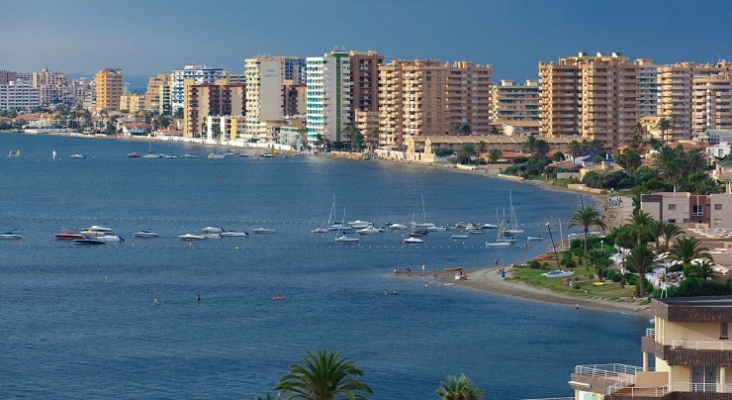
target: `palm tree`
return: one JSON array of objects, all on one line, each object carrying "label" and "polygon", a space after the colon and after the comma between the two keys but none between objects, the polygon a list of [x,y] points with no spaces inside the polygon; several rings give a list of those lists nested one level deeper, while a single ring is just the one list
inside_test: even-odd
[{"label": "palm tree", "polygon": [[666,132],[670,129],[671,125],[671,122],[666,118],[661,118],[657,121],[656,125],[656,129],[660,130],[661,132],[661,139],[664,144],[666,144]]},{"label": "palm tree", "polygon": [[592,263],[596,269],[597,279],[599,282],[603,281],[602,276],[602,272],[603,268],[609,267],[612,262],[609,258],[614,254],[608,248],[604,247],[594,249],[590,250],[588,254],[588,263]]},{"label": "palm tree", "polygon": [[276,398],[277,397],[273,397],[270,393],[267,393],[263,396],[258,396],[254,399],[257,400],[275,400]]},{"label": "palm tree", "polygon": [[446,400],[478,400],[482,399],[482,390],[473,383],[462,373],[460,377],[452,376],[447,376],[447,381],[441,382],[441,387],[436,392],[441,399]]},{"label": "palm tree", "polygon": [[701,246],[701,242],[694,237],[681,237],[676,239],[676,240],[669,252],[669,258],[680,263],[685,266],[690,265],[693,260],[699,258],[704,258],[713,261],[713,257],[708,252],[708,248]]},{"label": "palm tree", "polygon": [[717,271],[714,270],[714,263],[705,260],[699,263],[692,264],[688,270],[688,276],[693,276],[701,278],[704,280],[707,280],[717,275]]},{"label": "palm tree", "polygon": [[471,134],[471,130],[472,131],[470,126],[466,124],[462,124],[460,127],[460,132],[467,136]]},{"label": "palm tree", "polygon": [[368,399],[363,395],[355,392],[364,392],[371,395],[373,391],[369,386],[354,378],[363,376],[362,370],[358,369],[350,359],[340,357],[340,352],[330,353],[325,349],[321,349],[315,354],[308,352],[308,357],[300,359],[301,364],[291,364],[289,373],[281,377],[275,389],[281,392],[283,399],[314,400],[323,400],[340,399],[363,400]]},{"label": "palm tree", "polygon": [[587,240],[590,227],[595,226],[602,229],[606,229],[606,225],[602,220],[599,212],[591,207],[586,205],[584,208],[579,210],[572,216],[568,222],[568,228],[576,226],[582,226],[584,237],[584,258],[586,267],[589,271],[589,267],[586,262],[588,253]]},{"label": "palm tree", "polygon": [[494,148],[489,153],[489,159],[491,163],[496,163],[501,156],[502,152],[498,149]]},{"label": "palm tree", "polygon": [[631,250],[630,253],[626,258],[626,264],[630,267],[632,267],[639,276],[639,297],[645,297],[645,273],[654,265],[655,253],[645,243],[634,246]]},{"label": "palm tree", "polygon": [[649,213],[645,212],[640,209],[635,209],[632,213],[629,219],[634,231],[635,231],[637,240],[637,244],[640,245],[644,235],[649,229],[654,220]]},{"label": "palm tree", "polygon": [[573,164],[574,166],[575,162],[577,156],[580,152],[581,148],[581,144],[576,140],[572,140],[568,145],[568,149],[572,157]]},{"label": "palm tree", "polygon": [[682,230],[675,224],[662,221],[663,225],[662,237],[664,244],[662,248],[664,251],[668,251],[670,247],[670,243],[678,236],[680,235]]}]

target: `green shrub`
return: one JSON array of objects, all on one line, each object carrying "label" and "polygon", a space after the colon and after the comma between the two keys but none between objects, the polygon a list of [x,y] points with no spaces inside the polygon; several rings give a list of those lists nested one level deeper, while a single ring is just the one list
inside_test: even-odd
[{"label": "green shrub", "polygon": [[579,284],[575,284],[573,287],[574,290],[579,290],[581,289],[581,285]]},{"label": "green shrub", "polygon": [[539,269],[541,266],[540,262],[537,260],[532,260],[528,262],[528,264],[529,268],[534,269]]}]

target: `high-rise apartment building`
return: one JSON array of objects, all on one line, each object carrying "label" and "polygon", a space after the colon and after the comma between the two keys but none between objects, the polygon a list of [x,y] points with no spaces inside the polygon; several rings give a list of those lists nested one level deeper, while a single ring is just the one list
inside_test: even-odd
[{"label": "high-rise apartment building", "polygon": [[0,110],[27,109],[39,106],[39,90],[26,83],[18,83],[12,81],[7,84],[0,84]]},{"label": "high-rise apartment building", "polygon": [[117,111],[120,109],[120,97],[123,93],[123,75],[119,69],[105,69],[98,72],[95,76],[94,81],[96,89],[96,106],[97,110]]},{"label": "high-rise apartment building", "polygon": [[189,78],[184,81],[184,99],[186,106],[184,113],[184,137],[201,137],[207,130],[206,124],[209,116],[243,116],[245,112],[245,86],[241,84],[228,84],[224,78],[212,83],[196,84],[194,78]]},{"label": "high-rise apartment building", "polygon": [[180,109],[184,109],[184,80],[189,79],[193,79],[194,84],[200,85],[209,83],[212,84],[217,80],[221,78],[223,74],[223,69],[219,68],[211,68],[205,65],[196,65],[188,64],[181,70],[173,70],[171,75],[170,86],[171,113],[174,114]]},{"label": "high-rise apartment building", "polygon": [[351,65],[350,77],[353,83],[352,88],[350,110],[351,114],[349,121],[355,121],[354,114],[356,110],[367,111],[379,111],[379,95],[378,80],[379,68],[384,62],[384,56],[370,50],[366,52],[350,51]]},{"label": "high-rise apartment building", "polygon": [[246,123],[245,132],[252,137],[267,137],[267,132],[265,126],[267,121],[280,121],[283,116],[283,98],[282,85],[285,79],[285,57],[279,57],[267,55],[263,55],[245,59],[246,101]]},{"label": "high-rise apartment building", "polygon": [[638,113],[639,117],[657,115],[659,91],[658,72],[658,66],[653,64],[652,59],[639,59],[634,62],[638,67],[638,84],[637,88],[638,106]]},{"label": "high-rise apartment building", "polygon": [[306,84],[295,83],[289,80],[285,80],[282,85],[283,97],[283,112],[284,116],[295,116],[300,115],[304,116],[306,114],[307,106],[307,91]]},{"label": "high-rise apartment building", "polygon": [[692,92],[695,80],[713,74],[725,72],[732,72],[732,64],[723,62],[714,65],[708,64],[696,64],[692,62],[682,62],[677,64],[661,66],[658,69],[660,92],[658,108],[658,114],[669,121],[671,126],[664,140],[669,141],[688,140],[692,138]]},{"label": "high-rise apartment building", "polygon": [[67,105],[73,105],[76,99],[74,91],[73,81],[67,77],[64,73],[52,71],[45,68],[40,71],[32,73],[32,86],[39,89],[39,100],[41,105],[48,105],[61,103]]},{"label": "high-rise apartment building", "polygon": [[11,82],[15,82],[16,80],[16,72],[5,70],[0,70],[0,85],[6,85],[10,83]]},{"label": "high-rise apartment building", "polygon": [[708,130],[727,130],[732,129],[732,73],[726,72],[703,76],[701,75],[693,78],[692,103],[692,127],[694,135],[700,135]]},{"label": "high-rise apartment building", "polygon": [[609,56],[598,53],[591,57],[584,52],[575,57],[560,58],[559,62],[539,63],[539,72],[541,80],[540,106],[542,123],[542,133],[547,137],[568,136],[577,136],[589,140],[599,139],[607,149],[614,149],[630,142],[638,117],[638,65],[629,62],[628,58],[614,52]]},{"label": "high-rise apartment building", "polygon": [[308,141],[310,145],[316,145],[319,136],[332,142],[348,142],[352,139],[343,134],[346,125],[352,123],[350,106],[351,102],[351,59],[348,52],[342,51],[332,51],[321,57],[310,57],[306,58],[307,99],[306,126],[308,130]]},{"label": "high-rise apartment building", "polygon": [[[170,79],[170,75],[166,74],[160,74],[149,78],[148,84],[146,90],[144,102],[144,110],[157,111],[161,114],[164,114],[163,110],[164,108],[160,101],[161,99],[160,93],[162,87],[166,86]],[[170,113],[170,103],[167,106],[168,113]]]},{"label": "high-rise apartment building", "polygon": [[145,96],[137,94],[124,94],[120,96],[120,110],[126,110],[130,113],[135,113],[144,109]]},{"label": "high-rise apartment building", "polygon": [[510,124],[517,121],[539,121],[539,86],[537,80],[526,80],[526,84],[517,84],[510,80],[501,80],[499,85],[492,85],[491,114],[491,124]]},{"label": "high-rise apartment building", "polygon": [[379,70],[379,125],[379,146],[396,149],[402,149],[405,135],[418,136],[430,136],[450,134],[457,127],[465,126],[470,128],[470,133],[476,135],[489,134],[492,66],[475,65],[471,62],[463,61],[442,65],[439,60],[420,60],[410,61],[398,60],[382,66]]}]

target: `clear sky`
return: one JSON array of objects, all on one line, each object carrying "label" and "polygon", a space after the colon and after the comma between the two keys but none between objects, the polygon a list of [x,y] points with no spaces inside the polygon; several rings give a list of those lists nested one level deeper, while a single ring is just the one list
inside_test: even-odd
[{"label": "clear sky", "polygon": [[93,73],[104,68],[121,68],[125,75],[150,75],[169,72],[191,62],[222,68],[235,73],[243,72],[244,59],[259,54],[303,56],[320,56],[334,48],[363,51],[371,49],[384,55],[387,62],[396,59],[438,59],[442,61],[468,60],[480,64],[493,64],[495,81],[504,78],[520,80],[537,77],[537,63],[574,55],[578,52],[618,52],[631,58],[651,58],[662,64],[680,61],[715,62],[720,58],[732,60],[732,0],[121,0],[0,0],[0,70],[31,72],[44,68],[69,73]]}]

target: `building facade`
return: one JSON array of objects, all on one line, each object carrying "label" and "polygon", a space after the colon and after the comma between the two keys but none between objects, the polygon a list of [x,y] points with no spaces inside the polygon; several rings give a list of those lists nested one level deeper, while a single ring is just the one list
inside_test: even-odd
[{"label": "building facade", "polygon": [[379,68],[384,62],[384,56],[370,50],[366,52],[350,51],[351,65],[351,69],[350,73],[352,84],[351,102],[349,107],[351,114],[348,121],[355,121],[355,113],[357,110],[362,111],[373,112],[379,110]]},{"label": "building facade", "polygon": [[699,136],[709,130],[727,130],[732,129],[732,73],[725,72],[708,75],[702,75],[698,76],[693,79],[692,97],[692,128],[694,136]]},{"label": "building facade", "polygon": [[351,59],[349,53],[344,51],[332,51],[321,57],[310,57],[306,58],[307,72],[307,98],[306,125],[308,132],[308,144],[315,147],[320,138],[328,140],[332,143],[350,142],[350,137],[347,137],[345,129],[348,124],[352,123],[351,119]]},{"label": "building facade", "polygon": [[657,220],[681,225],[686,224],[704,224],[711,228],[732,228],[732,194],[728,190],[726,194],[694,195],[688,192],[665,192],[641,195],[641,209]]},{"label": "building facade", "polygon": [[288,70],[286,61],[292,59],[288,57],[263,55],[245,59],[246,93],[246,134],[253,138],[268,137],[267,128],[269,122],[280,121],[284,114],[283,84]]},{"label": "building facade", "polygon": [[184,109],[185,104],[184,99],[185,95],[184,88],[184,81],[187,79],[193,79],[193,84],[211,84],[222,77],[223,73],[223,69],[219,68],[211,68],[205,65],[199,65],[187,64],[180,70],[173,70],[170,76],[170,91],[171,113],[175,115],[180,109]]},{"label": "building facade", "polygon": [[[186,104],[184,115],[184,127],[183,131],[184,137],[203,137],[210,128],[208,117],[227,116],[235,116],[243,118],[245,111],[245,86],[241,84],[228,84],[224,78],[209,84],[196,84],[194,77],[184,80],[184,100]],[[222,126],[212,134],[217,139],[222,138],[225,131]]]},{"label": "building facade", "polygon": [[7,84],[0,84],[0,110],[28,109],[40,106],[39,90],[27,84],[16,84],[14,81]]},{"label": "building facade", "polygon": [[542,132],[545,136],[577,136],[589,140],[599,139],[606,149],[614,149],[629,143],[638,119],[638,78],[639,66],[629,62],[628,58],[616,53],[606,56],[601,53],[591,56],[580,52],[577,57],[561,58],[558,63],[539,63],[539,71],[542,86],[540,100]]},{"label": "building facade", "polygon": [[45,68],[40,71],[32,73],[32,85],[39,89],[39,100],[41,105],[47,105],[56,104],[73,105],[76,100],[73,81],[63,73],[49,70]]},{"label": "building facade", "polygon": [[491,111],[491,124],[498,125],[510,124],[517,121],[540,121],[539,108],[539,87],[538,80],[526,80],[525,84],[516,84],[511,80],[504,80],[498,84],[492,86]]},{"label": "building facade", "polygon": [[[144,110],[157,111],[161,114],[165,114],[164,110],[167,110],[167,114],[169,114],[171,105],[168,103],[166,107],[161,104],[161,90],[167,86],[169,89],[170,74],[159,74],[149,79],[144,99]],[[170,98],[169,96],[163,97],[163,99],[167,98],[168,102]]]},{"label": "building facade", "polygon": [[654,65],[652,59],[639,59],[634,62],[638,67],[638,83],[637,87],[638,103],[638,113],[639,117],[658,115],[658,97],[659,93],[658,72],[658,66]]},{"label": "building facade", "polygon": [[126,110],[130,113],[135,113],[144,109],[145,96],[136,94],[124,94],[120,96],[120,110]]},{"label": "building facade", "polygon": [[123,93],[123,74],[117,69],[105,69],[100,71],[96,74],[94,79],[96,95],[96,110],[119,111],[120,109],[120,98]]}]

